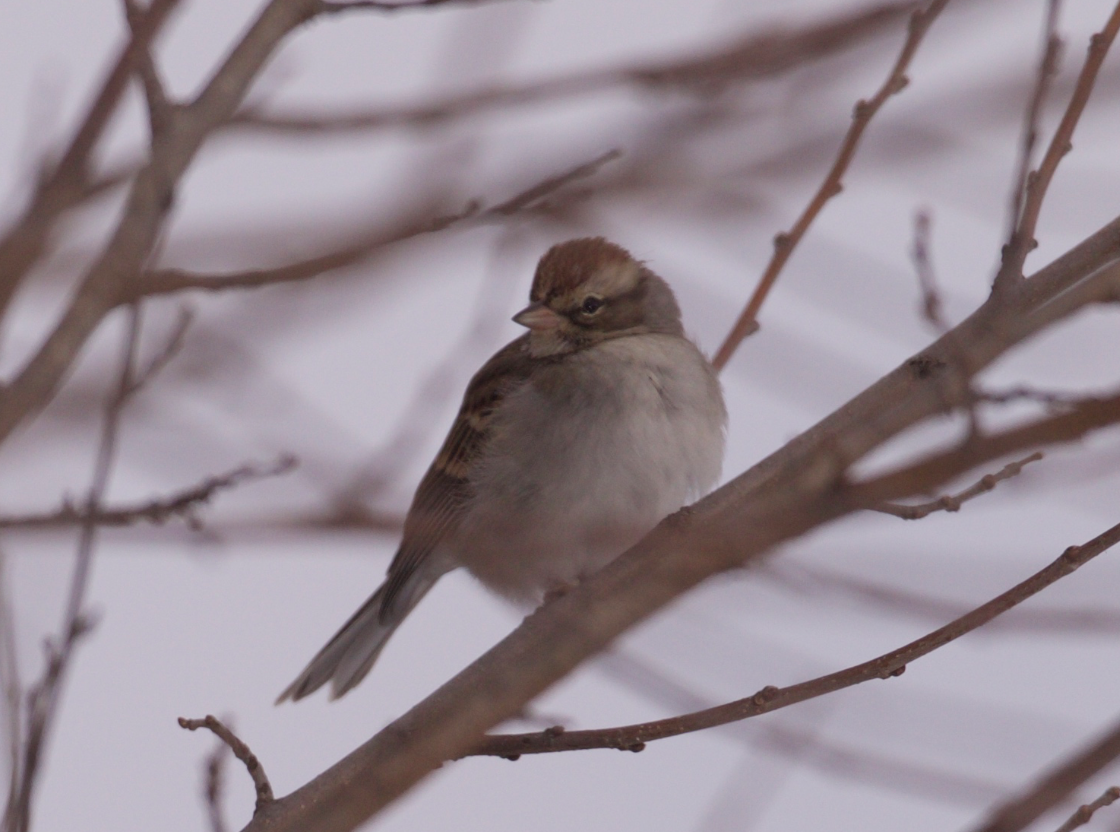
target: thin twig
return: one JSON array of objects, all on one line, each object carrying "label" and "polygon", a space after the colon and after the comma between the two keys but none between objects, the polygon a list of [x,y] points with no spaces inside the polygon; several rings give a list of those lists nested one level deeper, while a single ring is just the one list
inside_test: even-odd
[{"label": "thin twig", "polygon": [[1109,788],[1099,797],[1091,803],[1080,806],[1062,826],[1058,828],[1055,832],[1069,832],[1088,823],[1097,810],[1110,805],[1120,798],[1120,787],[1114,786]]},{"label": "thin twig", "polygon": [[774,252],[755,290],[731,331],[717,351],[712,363],[718,371],[724,367],[742,341],[758,329],[757,314],[792,253],[813,221],[828,201],[842,191],[842,181],[864,133],[871,120],[888,98],[901,91],[908,83],[906,71],[928,29],[947,4],[948,0],[933,0],[928,6],[911,13],[906,40],[885,82],[870,100],[860,100],[855,104],[851,123],[832,166],[817,192],[789,231],[778,234],[774,240]]},{"label": "thin twig", "polygon": [[1086,746],[1078,749],[1018,795],[999,806],[972,832],[1017,832],[1030,826],[1047,812],[1065,802],[1073,792],[1120,757],[1120,723],[1112,726]]},{"label": "thin twig", "polygon": [[128,393],[131,396],[150,383],[179,353],[184,345],[187,332],[194,319],[194,312],[189,306],[180,306],[176,321],[164,345],[148,362],[144,367],[137,371],[135,380]]},{"label": "thin twig", "polygon": [[171,495],[128,506],[110,507],[97,506],[91,515],[86,507],[77,507],[67,502],[60,508],[50,513],[4,517],[0,517],[0,529],[34,529],[64,527],[89,523],[104,527],[122,527],[144,522],[160,525],[175,517],[181,517],[194,527],[200,523],[193,513],[198,507],[208,502],[220,491],[231,489],[245,482],[278,476],[292,470],[297,463],[294,457],[285,455],[268,465],[245,464],[222,474],[208,477],[197,484]]},{"label": "thin twig", "polygon": [[5,553],[0,549],[0,682],[3,686],[3,728],[8,740],[9,778],[3,821],[0,828],[8,832],[16,830],[18,826],[15,815],[20,786],[23,763],[21,750],[23,733],[22,690],[20,679],[14,614],[11,606],[12,600],[8,591]]},{"label": "thin twig", "polygon": [[98,525],[92,519],[98,512],[108,485],[115,457],[122,409],[129,396],[133,381],[134,365],[141,323],[139,306],[133,305],[130,309],[118,376],[105,407],[105,414],[93,478],[83,509],[85,519],[81,524],[76,558],[62,625],[56,642],[47,646],[47,665],[39,682],[30,689],[27,699],[28,725],[24,747],[19,788],[10,832],[27,832],[30,826],[32,801],[45,744],[59,704],[62,685],[77,643],[89,630],[91,625],[83,609],[91,568]]},{"label": "thin twig", "polygon": [[940,335],[950,329],[942,314],[942,298],[937,285],[936,276],[932,263],[931,250],[931,235],[932,219],[929,211],[924,209],[917,212],[914,219],[914,234],[911,251],[911,257],[914,264],[922,297],[921,307],[923,316]]},{"label": "thin twig", "polygon": [[1036,452],[1024,458],[1010,463],[994,474],[987,474],[971,486],[956,494],[948,494],[928,502],[915,505],[909,505],[894,503],[884,503],[877,506],[873,510],[908,520],[921,519],[937,511],[955,512],[959,511],[963,503],[992,490],[1001,482],[1017,476],[1027,464],[1041,460],[1044,456],[1042,452]]},{"label": "thin twig", "polygon": [[226,744],[237,758],[244,764],[254,784],[256,795],[254,815],[274,800],[273,790],[261,763],[245,743],[220,721],[211,714],[202,719],[178,718],[178,723],[182,728],[192,731],[202,728],[210,730]]},{"label": "thin twig", "polygon": [[[1061,2],[1057,0],[1049,0],[1043,34],[1043,46],[1033,90],[1025,114],[1015,181],[1012,189],[1010,210],[1008,216],[1007,241],[1003,250],[1003,259],[1019,258],[1019,248],[1026,245],[1026,241],[1018,234],[1018,230],[1034,149],[1037,142],[1041,113],[1051,83],[1057,71],[1062,42],[1057,33],[1057,26]],[[997,275],[997,280],[1005,280],[1010,273],[1002,270]]]},{"label": "thin twig", "polygon": [[900,648],[858,665],[802,683],[782,688],[767,686],[752,696],[729,703],[676,717],[616,728],[566,731],[560,726],[529,734],[488,736],[464,756],[498,756],[512,758],[525,754],[604,748],[637,752],[643,750],[647,742],[697,731],[753,717],[874,679],[886,679],[902,674],[908,664],[978,628],[1067,575],[1120,541],[1120,523],[1081,546],[1071,546],[1054,562],[1014,587],[950,623]]},{"label": "thin twig", "polygon": [[1045,195],[1060,162],[1072,148],[1072,136],[1091,94],[1104,60],[1120,28],[1120,3],[1118,3],[1101,31],[1091,37],[1087,55],[1068,105],[1039,166],[1027,176],[1021,214],[1010,242],[1004,249],[1000,268],[993,283],[994,291],[1003,291],[1016,288],[1021,285],[1025,260],[1029,252],[1036,247],[1035,233]]}]

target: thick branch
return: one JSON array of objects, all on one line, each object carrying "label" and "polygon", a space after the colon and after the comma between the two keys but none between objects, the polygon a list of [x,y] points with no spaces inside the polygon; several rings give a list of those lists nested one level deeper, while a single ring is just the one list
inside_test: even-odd
[{"label": "thick branch", "polygon": [[[951,336],[972,355],[975,372],[1043,328],[1116,291],[1120,267],[1097,271],[1102,263],[1087,256],[1114,251],[1098,236],[1056,263],[1044,275],[1050,286],[1071,287],[1057,301],[1023,292],[1011,301],[991,300],[934,345],[908,361],[840,410],[758,465],[691,507],[665,520],[642,541],[595,576],[528,617],[518,629],[455,678],[351,754],[305,786],[268,807],[246,828],[255,832],[314,828],[319,832],[351,829],[370,817],[443,762],[469,752],[486,730],[518,713],[525,704],[636,623],[713,574],[754,560],[776,545],[865,505],[927,491],[991,458],[991,453],[951,457],[952,465],[931,465],[924,482],[908,479],[875,487],[842,485],[842,475],[850,464],[908,427],[957,403],[942,376],[947,357],[945,338]],[[989,439],[979,436],[973,445],[981,449]]]},{"label": "thick branch", "polygon": [[1006,592],[948,624],[904,646],[861,664],[802,683],[782,688],[767,686],[752,696],[729,703],[680,716],[616,728],[568,731],[558,727],[527,734],[489,736],[462,756],[498,756],[516,759],[518,755],[604,748],[640,752],[648,742],[703,730],[767,713],[874,679],[887,679],[902,674],[908,664],[980,627],[1061,579],[1120,541],[1120,523],[1083,545],[1070,547],[1057,560]]}]

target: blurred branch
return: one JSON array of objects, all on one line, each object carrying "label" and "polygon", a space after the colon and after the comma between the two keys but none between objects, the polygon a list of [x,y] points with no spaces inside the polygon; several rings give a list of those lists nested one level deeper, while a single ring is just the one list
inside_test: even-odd
[{"label": "blurred branch", "polygon": [[[816,567],[768,561],[759,573],[792,591],[820,600],[824,591],[854,599],[865,609],[875,607],[890,613],[920,620],[941,620],[959,617],[973,606],[960,601],[942,599],[923,592],[907,591],[896,586],[879,583]],[[1071,608],[1045,607],[1033,603],[1030,608],[1018,608],[988,625],[985,632],[990,633],[997,630],[1023,632],[1119,634],[1120,630],[1120,609],[1104,607],[1095,609],[1080,605]]]},{"label": "blurred branch", "polygon": [[620,150],[611,150],[594,159],[558,175],[549,177],[491,208],[483,210],[480,201],[472,200],[459,212],[434,218],[404,218],[390,228],[374,230],[355,242],[330,252],[277,267],[214,275],[210,275],[175,269],[163,269],[147,273],[135,289],[137,295],[148,296],[161,295],[187,290],[221,291],[230,289],[251,288],[310,279],[328,272],[354,265],[383,247],[425,234],[437,232],[468,221],[478,224],[491,222],[533,209],[571,183],[594,176],[604,165],[620,157]]},{"label": "blurred branch", "polygon": [[[1062,158],[1072,149],[1072,136],[1091,94],[1104,60],[1120,28],[1120,3],[1118,3],[1102,30],[1091,37],[1087,56],[1068,105],[1039,166],[1027,176],[1021,215],[1017,216],[1017,223],[1008,243],[1003,249],[1001,265],[993,284],[994,291],[1000,292],[1021,287],[1023,266],[1028,253],[1038,244],[1034,236],[1043,201],[1050,183]],[[1047,70],[1044,56],[1040,76]]]},{"label": "blurred branch", "polygon": [[44,253],[51,232],[60,216],[97,192],[98,188],[91,184],[90,159],[119,103],[136,64],[145,53],[180,0],[152,0],[151,4],[132,29],[131,37],[119,55],[66,149],[57,163],[45,171],[21,216],[0,236],[0,318],[4,315],[10,301],[29,269]]},{"label": "blurred branch", "polygon": [[[270,0],[194,100],[178,109],[176,116],[153,141],[150,157],[135,176],[120,219],[53,328],[0,396],[0,443],[29,415],[43,407],[52,397],[87,339],[112,309],[139,296],[135,284],[152,252],[174,200],[176,185],[212,132],[229,120],[268,59],[288,34],[320,13],[318,0]],[[83,162],[92,144],[83,127],[60,167],[67,165],[72,156]],[[45,227],[38,230],[39,238],[21,226],[13,231],[21,251],[29,250],[27,240],[45,239]],[[135,47],[130,47],[129,60],[122,59],[113,77],[122,87],[131,72]],[[145,19],[157,22],[163,19],[157,11],[169,9],[174,0],[158,0]],[[88,121],[97,125],[94,136],[99,135],[104,119]],[[113,94],[102,96],[115,105],[120,89]],[[0,273],[23,274],[4,267]]]},{"label": "blurred branch", "polygon": [[903,674],[908,664],[978,628],[1069,574],[1120,541],[1120,523],[1083,545],[1070,547],[1055,561],[1016,586],[952,622],[904,646],[864,663],[805,682],[782,688],[767,686],[751,696],[729,703],[680,716],[616,728],[569,731],[556,727],[530,734],[489,736],[461,756],[498,756],[514,758],[523,754],[606,748],[636,752],[643,750],[647,742],[698,731],[757,716],[875,679],[886,679]]},{"label": "blurred branch", "polygon": [[853,46],[879,33],[917,6],[913,0],[876,4],[826,21],[790,31],[746,32],[721,49],[676,61],[647,63],[625,68],[584,73],[516,87],[502,87],[449,98],[424,105],[396,109],[386,108],[346,113],[298,114],[263,113],[259,107],[248,107],[235,115],[227,127],[279,134],[330,133],[373,130],[397,127],[427,127],[444,120],[464,117],[504,107],[548,103],[565,98],[610,90],[619,86],[644,90],[693,90],[706,93],[749,80],[768,77]]},{"label": "blurred branch", "polygon": [[314,13],[320,15],[329,15],[358,10],[371,10],[391,13],[432,7],[452,5],[479,5],[493,0],[400,0],[400,2],[383,2],[379,0],[342,0],[335,2],[328,0],[319,0]]},{"label": "blurred branch", "polygon": [[1103,794],[1091,803],[1080,806],[1073,814],[1056,832],[1069,832],[1088,823],[1097,810],[1108,806],[1120,798],[1120,787],[1113,786],[1105,790]]},{"label": "blurred branch", "polygon": [[904,89],[908,82],[906,71],[928,29],[947,4],[948,0],[934,0],[927,6],[912,12],[905,42],[885,82],[870,100],[861,100],[856,103],[848,131],[842,142],[835,161],[817,192],[789,231],[778,234],[774,240],[774,252],[754,292],[728,335],[718,349],[712,361],[713,366],[719,371],[725,366],[741,342],[758,329],[757,314],[790,256],[813,221],[828,201],[842,191],[842,179],[871,120],[888,98]]},{"label": "blurred branch", "polygon": [[1023,793],[1009,800],[995,809],[981,825],[975,828],[974,832],[1017,832],[1029,826],[1044,814],[1067,801],[1075,790],[1120,757],[1120,722],[1086,747],[1080,749],[1046,773]]},{"label": "blurred branch", "polygon": [[220,721],[211,714],[202,719],[190,719],[179,717],[178,724],[184,729],[194,731],[200,728],[208,729],[230,748],[232,752],[245,766],[253,782],[256,794],[254,817],[264,808],[274,801],[274,797],[271,785],[259,760],[245,743]]},{"label": "blurred branch", "polygon": [[224,790],[224,779],[225,765],[230,749],[227,744],[219,740],[211,754],[206,758],[205,767],[205,787],[204,792],[210,824],[211,832],[226,832],[227,827],[222,811],[222,798]]},{"label": "blurred branch", "polygon": [[60,509],[44,514],[0,517],[0,529],[24,529],[51,528],[89,524],[100,526],[129,526],[143,521],[159,525],[175,517],[182,517],[192,526],[200,523],[193,513],[201,505],[209,502],[218,492],[233,488],[244,482],[277,476],[292,470],[296,464],[295,457],[285,456],[267,466],[245,464],[224,474],[208,477],[196,485],[166,497],[151,500],[136,505],[112,508],[97,506],[91,511],[88,506],[78,508],[66,501]]},{"label": "blurred branch", "polygon": [[[153,142],[157,135],[161,134],[166,128],[175,111],[175,106],[169,101],[149,47],[146,43],[137,53],[136,63],[136,73],[140,79],[148,109],[150,132]],[[134,34],[144,18],[146,11],[138,5],[137,0],[123,0],[125,15],[130,29]]]},{"label": "blurred branch", "polygon": [[895,516],[905,520],[921,519],[937,511],[958,512],[963,503],[994,489],[998,483],[1016,476],[1030,463],[1041,460],[1044,455],[1040,452],[1035,452],[1025,458],[1009,463],[995,474],[987,474],[971,486],[956,494],[944,495],[932,501],[916,505],[907,505],[892,503],[884,503],[874,507],[873,510]]},{"label": "blurred branch", "polygon": [[5,811],[5,832],[26,832],[30,827],[33,797],[48,735],[58,709],[63,683],[78,641],[92,626],[84,608],[98,526],[90,519],[98,513],[109,481],[116,453],[121,412],[133,389],[134,361],[140,333],[141,321],[139,307],[134,305],[130,310],[117,379],[105,406],[104,420],[95,465],[93,478],[83,510],[85,518],[81,525],[75,562],[62,625],[56,642],[46,643],[47,661],[43,676],[27,693],[27,726],[19,769],[19,786]]},{"label": "blurred branch", "polygon": [[6,553],[0,549],[0,683],[3,687],[2,695],[3,730],[8,741],[7,753],[9,766],[8,786],[1,828],[6,832],[16,832],[18,826],[15,814],[22,776],[23,760],[21,742],[23,736],[22,685],[20,680],[19,661],[15,630],[15,618],[8,586],[7,564]]}]

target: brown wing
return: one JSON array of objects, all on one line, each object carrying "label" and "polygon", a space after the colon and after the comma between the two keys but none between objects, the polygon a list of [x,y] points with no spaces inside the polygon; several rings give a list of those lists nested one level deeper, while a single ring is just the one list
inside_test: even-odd
[{"label": "brown wing", "polygon": [[457,525],[464,507],[471,494],[468,475],[487,444],[492,414],[508,391],[522,382],[530,373],[535,361],[527,352],[527,334],[507,345],[492,357],[474,376],[468,386],[458,415],[438,454],[418,486],[405,522],[401,545],[388,570],[380,616],[384,622],[395,603],[400,599],[409,579],[441,540]]}]

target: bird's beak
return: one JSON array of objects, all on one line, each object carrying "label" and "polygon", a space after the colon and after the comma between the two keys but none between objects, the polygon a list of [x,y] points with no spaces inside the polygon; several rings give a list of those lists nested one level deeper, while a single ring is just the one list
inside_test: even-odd
[{"label": "bird's beak", "polygon": [[558,327],[561,321],[561,317],[540,302],[534,302],[512,317],[513,321],[534,331],[552,330]]}]

